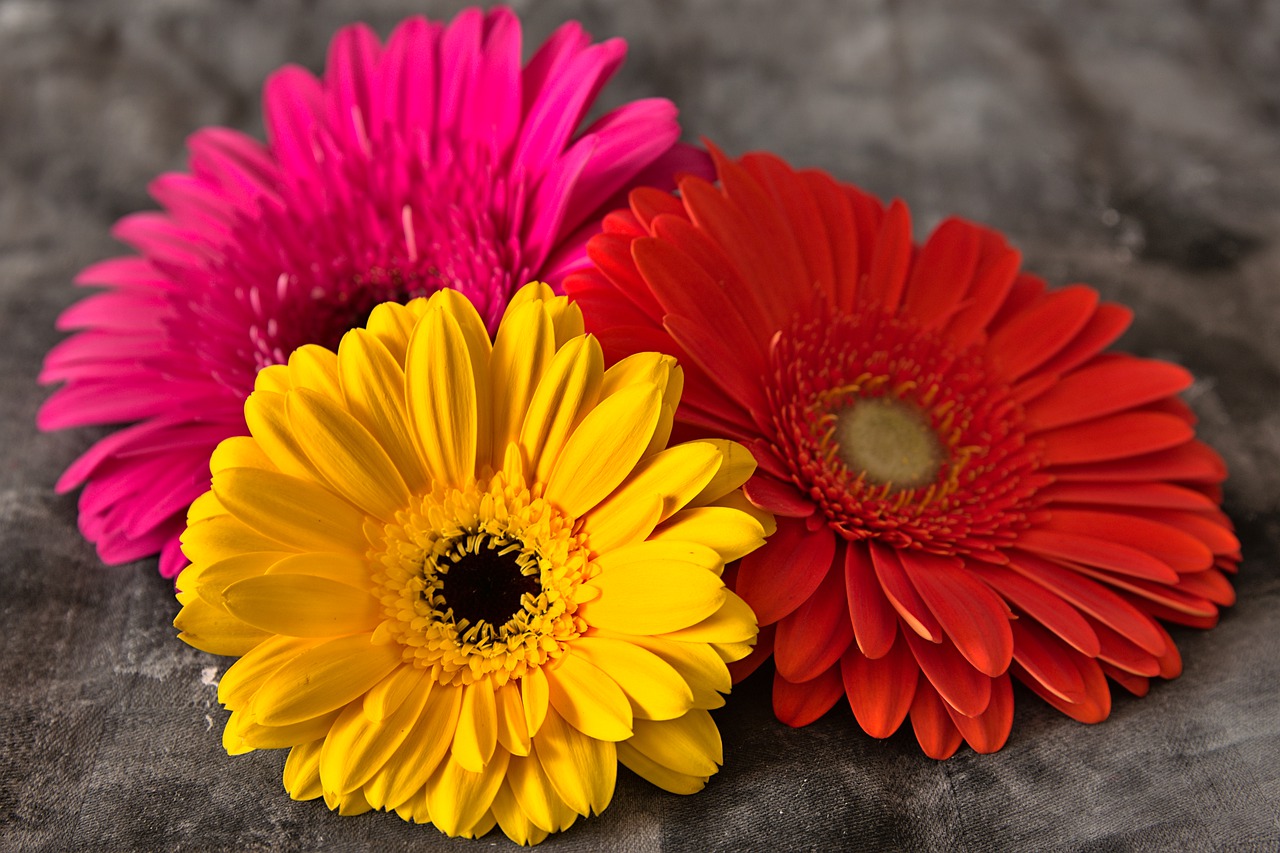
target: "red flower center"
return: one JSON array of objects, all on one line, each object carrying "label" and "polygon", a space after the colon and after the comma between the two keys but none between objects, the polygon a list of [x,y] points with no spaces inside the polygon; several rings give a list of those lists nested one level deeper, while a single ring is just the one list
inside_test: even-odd
[{"label": "red flower center", "polygon": [[1034,494],[1048,481],[1041,468],[1039,445],[1026,441],[1022,408],[1006,385],[987,368],[975,347],[958,353],[943,339],[899,317],[868,311],[811,321],[779,336],[771,351],[773,379],[768,391],[776,433],[775,448],[788,465],[794,482],[821,507],[830,526],[847,540],[876,539],[898,548],[914,547],[941,554],[964,553],[1000,561],[995,552],[1028,524],[1038,504]]}]

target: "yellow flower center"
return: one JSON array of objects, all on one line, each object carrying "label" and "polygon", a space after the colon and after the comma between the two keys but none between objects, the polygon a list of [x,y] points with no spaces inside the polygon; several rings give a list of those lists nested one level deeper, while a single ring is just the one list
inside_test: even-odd
[{"label": "yellow flower center", "polygon": [[936,480],[946,456],[942,444],[921,411],[909,403],[894,398],[862,398],[836,413],[835,436],[840,458],[851,471],[862,473],[867,481],[876,485],[889,486],[894,491],[923,487]]},{"label": "yellow flower center", "polygon": [[490,677],[498,686],[558,657],[587,626],[576,615],[576,590],[594,571],[581,535],[574,533],[574,522],[521,482],[511,482],[500,472],[460,489],[437,486],[382,529],[381,543],[370,555],[379,569],[375,577],[386,617],[375,634],[375,642],[397,642],[405,648],[405,659],[431,671],[437,682],[459,685]]}]

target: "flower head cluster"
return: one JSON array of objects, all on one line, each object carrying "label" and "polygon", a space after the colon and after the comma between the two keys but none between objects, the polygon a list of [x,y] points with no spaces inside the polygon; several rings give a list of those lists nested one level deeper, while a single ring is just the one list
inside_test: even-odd
[{"label": "flower head cluster", "polygon": [[720,706],[731,682],[727,664],[747,656],[757,635],[753,612],[720,580],[724,565],[760,547],[773,519],[748,503],[739,488],[755,471],[751,455],[733,442],[710,440],[666,446],[682,387],[682,371],[668,355],[641,353],[605,370],[601,348],[584,330],[580,311],[540,283],[516,294],[492,342],[481,314],[456,290],[372,310],[367,328],[347,332],[336,353],[311,344],[260,373],[244,409],[251,436],[225,439],[212,456],[212,489],[194,502],[182,546],[193,563],[178,577],[181,638],[199,649],[239,657],[220,680],[219,698],[232,713],[223,736],[228,751],[289,747],[284,783],[295,799],[321,798],[344,815],[382,807],[454,835],[481,836],[496,823],[519,843],[536,842],[609,805],[618,761],[665,790],[688,794],[701,788],[721,761],[720,738],[707,710]]},{"label": "flower head cluster", "polygon": [[107,564],[126,562],[161,551],[160,573],[172,577],[185,564],[177,542],[189,503],[208,488],[208,455],[222,439],[245,432],[241,406],[260,368],[281,362],[305,343],[334,347],[345,330],[360,325],[375,305],[454,288],[468,296],[492,332],[512,292],[534,277],[558,284],[565,273],[583,263],[586,239],[599,230],[599,218],[631,185],[670,184],[675,169],[703,167],[701,156],[679,143],[674,106],[658,98],[627,103],[580,130],[598,92],[622,62],[626,46],[618,39],[596,44],[573,22],[558,29],[522,69],[522,29],[510,9],[468,10],[446,25],[415,17],[402,23],[383,45],[366,26],[350,26],[333,38],[323,79],[289,66],[269,78],[264,94],[267,145],[227,129],[207,128],[190,137],[190,171],[160,176],[150,187],[163,212],[128,215],[114,233],[139,253],[91,266],[78,282],[108,289],[67,309],[58,327],[78,332],[49,353],[41,381],[64,383],[39,412],[41,428],[133,424],[100,441],[68,469],[57,485],[63,491],[82,486],[79,526]]},{"label": "flower head cluster", "polygon": [[746,672],[772,652],[776,664],[773,697],[778,718],[793,725],[808,724],[845,696],[864,731],[885,738],[908,716],[925,753],[945,758],[964,740],[981,753],[1000,749],[1011,730],[1014,676],[1064,713],[1089,723],[1110,712],[1108,678],[1141,695],[1153,677],[1175,677],[1182,667],[1173,641],[1158,620],[1208,628],[1235,598],[1225,574],[1236,570],[1239,545],[1218,505],[1225,469],[1216,454],[1194,438],[1194,415],[1176,396],[1192,379],[1177,365],[1105,351],[1127,326],[1131,314],[1083,285],[1055,289],[1019,270],[1019,257],[996,232],[948,219],[919,247],[912,244],[909,214],[816,171],[796,171],[770,155],[750,155],[735,163],[715,153],[719,187],[693,176],[680,182],[679,196],[642,188],[588,247],[597,266],[565,282],[613,359],[652,349],[675,355],[686,368],[687,390],[677,417],[688,434],[721,435],[749,446],[761,469],[745,489],[753,503],[779,516],[777,534],[738,566],[733,584],[767,627]]}]

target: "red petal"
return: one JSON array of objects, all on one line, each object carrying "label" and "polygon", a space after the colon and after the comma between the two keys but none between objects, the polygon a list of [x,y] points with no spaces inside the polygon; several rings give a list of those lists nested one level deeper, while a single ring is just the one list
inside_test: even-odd
[{"label": "red petal", "polygon": [[941,760],[952,756],[962,741],[962,737],[952,720],[938,694],[926,681],[922,680],[918,686],[910,711],[913,730],[922,749],[929,757]]},{"label": "red petal", "polygon": [[1065,467],[1055,467],[1053,474],[1056,480],[1062,482],[1116,482],[1166,480],[1205,483],[1217,483],[1225,479],[1226,469],[1220,458],[1200,442],[1189,442],[1176,447],[1126,459]]},{"label": "red petal", "polygon": [[898,555],[905,570],[923,600],[960,653],[979,671],[994,677],[1006,672],[1013,653],[1013,637],[1009,627],[1009,611],[1003,600],[981,581],[968,572],[964,563],[955,558],[942,557],[919,551],[901,550]]},{"label": "red petal", "polygon": [[1087,620],[1070,604],[1044,587],[1007,568],[975,564],[970,568],[1009,602],[1071,646],[1089,657],[1096,656],[1100,648],[1097,638]]},{"label": "red petal", "polygon": [[807,182],[774,154],[754,153],[743,156],[741,161],[743,166],[776,202],[784,220],[788,231],[796,242],[806,273],[803,280],[829,294],[834,294],[835,287],[831,251],[840,243],[839,239],[831,239],[825,230],[821,209],[811,193]]},{"label": "red petal", "polygon": [[846,604],[847,599],[843,572],[833,570],[828,572],[816,591],[797,609],[779,621],[777,631],[775,661],[779,673],[790,682],[804,682],[814,679],[837,662],[853,639],[853,630]]},{"label": "red petal", "polygon": [[1191,510],[1214,509],[1217,503],[1207,496],[1192,489],[1168,483],[1152,482],[1120,482],[1108,483],[1086,482],[1056,482],[1038,492],[1037,497],[1055,504],[1081,504]]},{"label": "red petal", "polygon": [[1116,594],[1096,582],[1057,564],[1029,554],[1011,553],[1010,567],[1029,579],[1054,592],[1099,621],[1118,631],[1154,655],[1164,651],[1166,643],[1159,628],[1150,618]]},{"label": "red petal", "polygon": [[1150,679],[1126,672],[1106,662],[1102,662],[1101,666],[1104,673],[1134,695],[1140,697],[1146,696],[1150,688]]},{"label": "red petal", "polygon": [[1035,679],[1029,676],[1016,660],[1011,668],[1011,673],[1048,703],[1069,717],[1083,723],[1099,723],[1109,715],[1111,707],[1110,691],[1101,667],[1097,661],[1084,657],[1073,651],[1068,650],[1072,662],[1078,671],[1084,684],[1085,702],[1069,703],[1048,691]]},{"label": "red petal", "polygon": [[870,270],[861,295],[869,305],[889,313],[895,312],[900,304],[913,251],[910,216],[905,204],[896,198],[889,206],[872,253]]},{"label": "red petal", "polygon": [[777,532],[761,547],[740,561],[735,590],[754,610],[761,625],[774,623],[795,609],[808,598],[832,569],[835,546],[834,534],[827,527],[815,532],[808,532],[803,523],[787,519],[779,519]]},{"label": "red petal", "polygon": [[1222,572],[1215,568],[1204,572],[1185,575],[1180,578],[1178,589],[1189,594],[1201,597],[1220,606],[1230,606],[1236,602],[1236,594],[1230,582]]},{"label": "red petal", "polygon": [[773,691],[773,707],[775,715],[781,722],[794,727],[802,727],[816,720],[832,708],[844,692],[839,666],[834,665],[814,679],[800,684],[790,682],[775,672]]},{"label": "red petal", "polygon": [[1070,704],[1078,704],[1086,700],[1084,682],[1067,649],[1060,641],[1033,623],[1020,620],[1013,623],[1015,642],[1014,658],[1024,671],[1048,691]]},{"label": "red petal", "polygon": [[1133,408],[1177,393],[1192,385],[1192,376],[1184,368],[1165,362],[1122,356],[1098,361],[1062,378],[1049,390],[1026,407],[1026,418],[1035,431],[1079,422]]},{"label": "red petal", "polygon": [[1096,291],[1080,285],[1073,285],[1047,294],[1011,318],[992,333],[988,346],[991,360],[1000,374],[1009,380],[1015,380],[1031,372],[1064,347],[1087,323],[1097,306],[1098,298]]},{"label": "red petal", "polygon": [[1211,617],[1217,613],[1217,608],[1213,603],[1202,598],[1182,591],[1175,586],[1145,582],[1138,579],[1121,577],[1104,572],[1094,572],[1082,567],[1079,571],[1104,583],[1133,594],[1125,598],[1141,610],[1145,610],[1148,602],[1158,603],[1173,610],[1197,617]]},{"label": "red petal", "polygon": [[979,715],[969,717],[956,713],[950,706],[946,709],[952,721],[965,741],[979,754],[991,754],[1002,748],[1007,741],[1011,730],[1014,704],[1010,677],[1006,674],[992,680],[991,700],[987,709]]},{"label": "red petal", "polygon": [[879,659],[889,652],[898,633],[898,620],[894,609],[886,597],[878,579],[866,545],[859,543],[849,543],[845,552],[845,579],[849,615],[858,647],[865,656],[872,659]]},{"label": "red petal", "polygon": [[1052,466],[1118,460],[1171,448],[1192,441],[1195,431],[1184,421],[1171,415],[1156,413],[1135,412],[1110,416],[1041,433],[1037,436],[1044,444],[1044,461]]},{"label": "red petal", "polygon": [[942,642],[943,632],[936,618],[925,604],[904,570],[896,550],[873,542],[869,546],[872,562],[881,586],[889,602],[912,631],[932,643]]},{"label": "red petal", "polygon": [[945,642],[937,644],[930,643],[909,632],[902,632],[927,681],[932,684],[944,701],[966,716],[974,716],[987,708],[990,700],[992,679],[972,667],[953,646]]},{"label": "red petal", "polygon": [[[606,277],[615,287],[614,299],[636,308],[648,323],[659,324],[665,312],[657,297],[642,276],[632,255],[633,237],[603,233],[592,238],[587,245],[587,253],[596,271]],[[606,328],[601,324],[597,324],[592,317],[584,313],[587,321],[597,328]]]},{"label": "red petal", "polygon": [[1216,510],[1213,514],[1167,510],[1145,509],[1135,512],[1142,517],[1177,528],[1201,541],[1216,555],[1238,555],[1240,551],[1240,542],[1232,531],[1230,519]]},{"label": "red petal", "polygon": [[859,241],[857,223],[847,197],[838,184],[827,174],[819,171],[806,171],[800,173],[820,210],[824,236],[831,253],[833,278],[829,295],[832,307],[843,314],[852,311],[855,302],[856,292],[862,273],[859,265],[864,255],[869,258],[870,246]]},{"label": "red petal", "polygon": [[921,249],[915,261],[904,295],[904,313],[914,319],[923,329],[932,329],[940,326],[950,319],[960,304],[977,268],[982,229],[961,219],[949,218],[937,227]]},{"label": "red petal", "polygon": [[1198,539],[1175,526],[1163,524],[1129,513],[1116,513],[1069,509],[1053,510],[1046,525],[1047,529],[1081,534],[1123,544],[1150,554],[1179,573],[1201,572],[1213,565],[1213,555],[1207,546]]},{"label": "red petal", "polygon": [[963,306],[946,326],[946,333],[955,343],[958,350],[982,339],[988,325],[1006,299],[1017,276],[1022,257],[996,232],[984,229],[981,240],[981,253],[973,280],[964,296]]},{"label": "red petal", "polygon": [[[1095,622],[1094,627],[1099,637],[1101,648],[1099,659],[1136,675],[1151,677],[1158,675],[1160,671],[1160,665],[1155,655],[1139,647],[1105,625]],[[1160,655],[1167,651],[1167,646],[1160,650]]]},{"label": "red petal", "polygon": [[813,514],[816,509],[815,505],[802,496],[796,486],[757,473],[744,485],[744,494],[755,505],[777,515],[794,518],[804,518]]},{"label": "red petal", "polygon": [[1085,363],[1116,340],[1131,323],[1133,315],[1130,309],[1114,303],[1101,303],[1091,318],[1071,342],[1039,368],[1043,372],[1062,375]]},{"label": "red petal", "polygon": [[628,199],[630,207],[636,218],[645,228],[649,228],[655,218],[661,215],[685,216],[684,205],[676,195],[649,187],[641,187],[632,191]]},{"label": "red petal", "polygon": [[911,705],[917,688],[920,670],[905,641],[899,639],[885,655],[877,659],[868,658],[851,645],[841,660],[841,672],[848,701],[859,724],[869,735],[879,738],[886,738],[899,728]]},{"label": "red petal", "polygon": [[1128,575],[1169,583],[1177,583],[1177,573],[1162,561],[1144,552],[1126,545],[1071,532],[1063,532],[1045,528],[1027,530],[1019,536],[1018,544],[1027,551],[1051,558],[1064,560],[1107,569]]}]

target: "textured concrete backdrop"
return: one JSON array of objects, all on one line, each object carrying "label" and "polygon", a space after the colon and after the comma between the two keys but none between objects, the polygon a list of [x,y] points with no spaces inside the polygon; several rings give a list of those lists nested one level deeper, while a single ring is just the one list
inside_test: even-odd
[{"label": "textured concrete backdrop", "polygon": [[[698,797],[667,796],[623,771],[611,808],[547,842],[545,850],[917,849],[922,850],[1275,850],[1280,844],[1280,582],[1280,404],[1280,4],[1243,0],[1128,0],[1121,2],[663,0],[654,2],[517,2],[531,45],[572,16],[598,36],[626,36],[632,52],[605,102],[662,94],[680,104],[689,138],[708,136],[733,154],[764,147],[911,204],[918,236],[953,211],[1007,231],[1031,268],[1058,284],[1082,280],[1138,310],[1124,347],[1187,365],[1199,378],[1187,398],[1201,417],[1201,435],[1225,455],[1232,471],[1225,500],[1245,543],[1238,603],[1212,632],[1175,630],[1186,672],[1139,701],[1121,693],[1106,723],[1081,727],[1020,690],[1013,737],[999,755],[922,758],[908,731],[881,743],[862,736],[846,707],[797,732],[771,721],[766,676],[745,683],[717,716],[726,742],[726,767]],[[45,392],[33,383],[42,356],[58,339],[53,318],[77,296],[69,281],[81,266],[119,252],[107,230],[119,215],[151,207],[144,186],[155,173],[184,166],[183,137],[201,125],[223,124],[261,135],[259,83],[287,60],[320,69],[328,37],[341,23],[364,18],[384,34],[405,14],[452,15],[459,3],[158,0],[154,2],[0,0],[0,720],[0,849],[509,849],[499,832],[479,842],[456,841],[382,813],[341,819],[317,803],[291,803],[280,786],[283,752],[226,757],[214,684],[227,663],[176,642],[170,624],[177,607],[152,561],[105,569],[75,531],[75,497],[52,494],[56,475],[96,437],[88,430],[39,436],[31,424]]]}]

